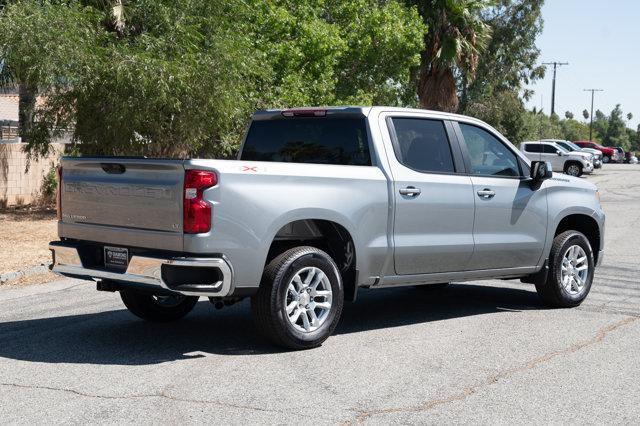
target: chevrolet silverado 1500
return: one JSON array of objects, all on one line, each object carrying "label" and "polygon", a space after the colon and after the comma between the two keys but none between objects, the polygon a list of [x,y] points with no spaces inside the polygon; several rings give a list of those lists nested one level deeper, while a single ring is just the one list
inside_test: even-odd
[{"label": "chevrolet silverado 1500", "polygon": [[171,321],[185,316],[203,295],[220,307],[249,296],[257,328],[277,344],[294,349],[318,346],[331,334],[339,321],[344,300],[354,301],[359,287],[375,289],[409,285],[442,286],[449,282],[495,278],[515,279],[534,284],[543,301],[558,308],[580,305],[590,290],[596,265],[603,259],[604,219],[596,187],[582,179],[552,173],[548,162],[530,161],[493,128],[474,118],[430,111],[381,107],[336,107],[255,112],[237,160],[187,159],[179,160],[113,157],[62,159],[58,200],[58,240],[50,243],[54,273],[97,281],[98,290],[119,291],[124,304],[133,314],[151,321]]}]

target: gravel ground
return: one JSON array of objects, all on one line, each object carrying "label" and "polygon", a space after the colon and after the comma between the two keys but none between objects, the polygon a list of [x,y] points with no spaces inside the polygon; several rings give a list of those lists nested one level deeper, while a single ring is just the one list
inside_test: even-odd
[{"label": "gravel ground", "polygon": [[[48,249],[48,242],[57,239],[57,230],[55,216],[55,210],[47,209],[23,209],[8,209],[0,210],[0,229],[2,233],[0,240],[0,275],[49,263],[51,255]],[[42,281],[41,280],[26,282],[30,283]]]},{"label": "gravel ground", "polygon": [[606,254],[587,301],[577,309],[543,310],[532,287],[512,281],[486,281],[453,285],[442,293],[427,293],[410,289],[362,291],[357,304],[347,304],[337,332],[321,348],[300,352],[277,352],[254,333],[246,302],[218,311],[202,300],[193,313],[179,323],[158,325],[139,321],[124,310],[116,294],[96,292],[90,283],[64,279],[45,285],[0,290],[0,417],[4,423],[170,423],[274,424],[309,423],[476,423],[486,424],[505,423],[638,424],[640,420],[640,287],[637,240],[640,221],[640,166],[609,165],[589,179],[599,185],[607,218]]}]

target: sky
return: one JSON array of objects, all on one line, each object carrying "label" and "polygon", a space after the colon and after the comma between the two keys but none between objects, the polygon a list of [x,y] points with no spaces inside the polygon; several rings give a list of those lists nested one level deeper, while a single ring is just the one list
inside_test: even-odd
[{"label": "sky", "polygon": [[[640,121],[640,0],[546,0],[542,10],[544,28],[536,43],[541,51],[539,62],[569,62],[569,65],[557,68],[555,112],[563,118],[565,111],[570,111],[580,120],[584,109],[590,110],[591,94],[582,89],[598,88],[605,92],[595,92],[594,113],[597,108],[607,114],[620,102],[625,116],[630,111],[634,116],[628,126],[636,129]],[[527,86],[536,92],[526,105],[530,109],[542,105],[545,113],[550,113],[553,68],[548,66],[545,78]]]}]

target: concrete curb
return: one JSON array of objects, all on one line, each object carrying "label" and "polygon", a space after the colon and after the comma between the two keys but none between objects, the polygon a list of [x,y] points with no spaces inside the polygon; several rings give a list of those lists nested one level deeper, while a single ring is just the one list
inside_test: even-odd
[{"label": "concrete curb", "polygon": [[4,284],[18,279],[22,277],[29,276],[49,271],[48,267],[44,265],[40,265],[24,269],[24,270],[8,272],[0,275],[0,284]]}]

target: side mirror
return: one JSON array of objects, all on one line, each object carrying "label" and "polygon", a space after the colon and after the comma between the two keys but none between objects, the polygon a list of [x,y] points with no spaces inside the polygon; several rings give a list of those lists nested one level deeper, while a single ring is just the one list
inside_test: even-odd
[{"label": "side mirror", "polygon": [[562,156],[563,155],[562,152],[563,151],[557,150],[556,152],[558,156]]},{"label": "side mirror", "polygon": [[530,175],[531,179],[535,182],[540,182],[545,180],[551,178],[553,174],[551,165],[549,162],[541,161],[531,161],[531,171]]}]

